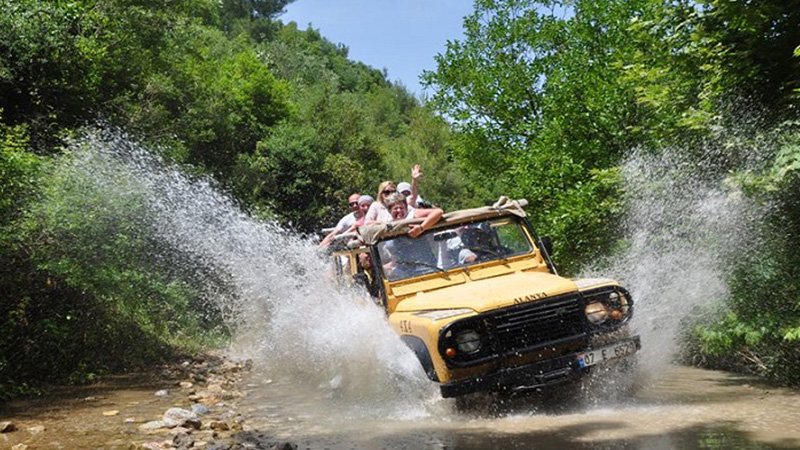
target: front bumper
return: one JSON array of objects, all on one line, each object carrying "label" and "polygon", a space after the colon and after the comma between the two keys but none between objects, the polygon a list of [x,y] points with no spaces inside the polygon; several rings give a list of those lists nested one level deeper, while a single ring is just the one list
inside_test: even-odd
[{"label": "front bumper", "polygon": [[[579,378],[590,371],[590,367],[584,367],[579,358],[591,348],[585,351],[581,351],[524,365],[512,367],[503,367],[490,373],[483,375],[442,384],[440,387],[442,396],[446,398],[484,391],[514,391],[539,389],[565,383]],[[640,336],[632,336],[617,342],[629,341],[635,345],[636,350],[641,349]]]}]

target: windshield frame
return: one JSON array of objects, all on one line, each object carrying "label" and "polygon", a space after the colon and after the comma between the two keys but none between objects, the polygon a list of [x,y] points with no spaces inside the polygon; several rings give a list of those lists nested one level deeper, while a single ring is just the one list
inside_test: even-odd
[{"label": "windshield frame", "polygon": [[[373,245],[373,259],[376,263],[376,269],[382,278],[390,283],[403,282],[412,279],[442,274],[446,279],[451,272],[464,271],[468,273],[471,268],[479,266],[493,266],[535,255],[538,247],[535,236],[526,220],[512,215],[497,217],[491,217],[439,226],[425,232],[417,238],[411,238],[405,234],[388,236]],[[449,261],[443,261],[442,245],[447,245],[467,229],[481,226],[494,233],[495,243],[502,247],[507,241],[501,242],[498,233],[499,227],[510,230],[516,230],[516,239],[524,245],[514,250],[505,246],[507,251],[483,257],[478,260],[468,262],[453,258],[452,252]],[[406,243],[411,247],[416,247],[416,243],[428,242],[431,253],[439,252],[432,261],[426,254],[425,260],[416,261],[403,259],[394,259],[401,264],[413,266],[398,276],[391,275],[387,268],[396,269],[388,266],[391,262],[386,259],[392,250],[385,248],[390,244],[399,240]],[[461,247],[448,249],[461,251],[464,247],[462,242]],[[452,237],[442,238],[440,236],[448,236],[452,232]]]}]

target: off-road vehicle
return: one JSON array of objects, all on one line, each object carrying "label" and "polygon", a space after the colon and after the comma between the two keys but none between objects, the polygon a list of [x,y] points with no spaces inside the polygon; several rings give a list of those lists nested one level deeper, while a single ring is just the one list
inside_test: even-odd
[{"label": "off-road vehicle", "polygon": [[592,370],[595,365],[618,362],[631,357],[640,347],[640,338],[629,334],[627,325],[632,316],[634,303],[628,291],[611,279],[568,279],[558,275],[550,257],[549,239],[539,239],[526,217],[526,200],[512,201],[503,198],[492,206],[446,213],[440,222],[417,238],[408,237],[409,226],[421,220],[415,219],[359,227],[357,233],[341,236],[331,252],[335,269],[342,279],[353,280],[367,287],[374,298],[386,311],[389,323],[416,355],[430,379],[439,383],[443,397],[452,397],[480,391],[513,391],[543,388],[579,378]]}]

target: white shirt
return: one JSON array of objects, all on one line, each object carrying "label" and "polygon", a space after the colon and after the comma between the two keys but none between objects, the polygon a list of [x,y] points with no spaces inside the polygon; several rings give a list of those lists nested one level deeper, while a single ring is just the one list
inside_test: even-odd
[{"label": "white shirt", "polygon": [[391,214],[388,210],[382,203],[378,201],[374,201],[371,205],[366,215],[366,222],[372,221],[383,222],[389,222],[393,220]]},{"label": "white shirt", "polygon": [[335,228],[337,234],[341,233],[345,231],[351,227],[355,223],[357,219],[354,212],[351,212],[340,219]]}]

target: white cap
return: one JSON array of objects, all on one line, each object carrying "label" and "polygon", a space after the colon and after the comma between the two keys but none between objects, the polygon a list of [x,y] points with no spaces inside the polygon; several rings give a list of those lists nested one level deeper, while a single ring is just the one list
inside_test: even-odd
[{"label": "white cap", "polygon": [[406,191],[411,192],[412,192],[412,185],[406,182],[400,182],[397,186],[397,191],[401,193],[405,193]]}]

